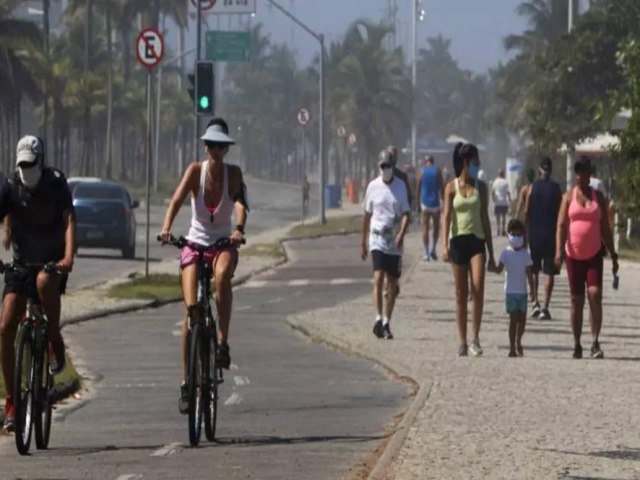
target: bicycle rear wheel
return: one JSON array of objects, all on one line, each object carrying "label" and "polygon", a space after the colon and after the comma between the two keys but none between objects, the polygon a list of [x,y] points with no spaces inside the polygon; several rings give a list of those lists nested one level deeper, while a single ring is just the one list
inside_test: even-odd
[{"label": "bicycle rear wheel", "polygon": [[50,434],[51,429],[53,400],[52,396],[54,383],[53,378],[49,370],[49,352],[47,346],[44,346],[42,357],[36,367],[36,378],[34,382],[35,414],[35,441],[37,449],[47,449],[49,444]]},{"label": "bicycle rear wheel", "polygon": [[196,324],[191,327],[188,370],[188,418],[189,438],[191,446],[197,446],[200,440],[203,414],[202,396],[204,379],[202,369],[202,325]]},{"label": "bicycle rear wheel", "polygon": [[[208,381],[207,401],[204,412],[205,433],[206,437],[209,441],[214,441],[216,433],[218,398],[218,371],[216,361],[216,347],[217,343],[213,340],[207,342],[208,350],[208,373],[207,377]],[[216,335],[214,330],[211,335]]]},{"label": "bicycle rear wheel", "polygon": [[26,327],[20,327],[18,333],[14,383],[15,429],[15,441],[18,452],[22,455],[26,455],[30,447],[32,428],[33,424],[34,402],[33,390],[34,386],[34,368],[31,333],[30,329]]}]

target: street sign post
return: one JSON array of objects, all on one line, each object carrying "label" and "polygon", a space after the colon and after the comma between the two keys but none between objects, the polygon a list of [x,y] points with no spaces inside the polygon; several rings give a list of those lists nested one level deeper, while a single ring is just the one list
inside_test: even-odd
[{"label": "street sign post", "polygon": [[210,13],[214,14],[254,14],[256,11],[256,0],[219,0],[215,1]]},{"label": "street sign post", "polygon": [[305,108],[300,108],[297,114],[297,120],[300,126],[306,126],[309,122],[311,117],[309,111]]},{"label": "street sign post", "polygon": [[205,56],[207,60],[214,61],[239,62],[248,62],[251,57],[251,37],[250,32],[244,31],[208,31],[205,35]]},{"label": "street sign post", "polygon": [[152,154],[151,146],[152,142],[151,137],[151,107],[152,75],[153,69],[160,64],[164,54],[164,41],[161,33],[154,28],[149,27],[142,30],[139,34],[136,41],[136,53],[139,63],[147,69],[147,127],[146,150],[146,237],[145,260],[145,277],[149,276],[150,222],[150,193]]}]

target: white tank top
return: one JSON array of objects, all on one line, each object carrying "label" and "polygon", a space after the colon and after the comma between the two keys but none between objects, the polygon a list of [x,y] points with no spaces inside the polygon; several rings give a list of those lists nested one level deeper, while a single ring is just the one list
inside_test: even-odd
[{"label": "white tank top", "polygon": [[212,213],[205,204],[205,187],[206,177],[209,166],[209,161],[205,161],[201,163],[201,171],[200,184],[197,196],[191,198],[192,217],[190,230],[186,238],[190,241],[202,245],[210,245],[222,237],[229,237],[231,234],[231,221],[234,208],[234,203],[230,198],[228,192],[228,166],[223,164],[223,190],[220,202]]}]

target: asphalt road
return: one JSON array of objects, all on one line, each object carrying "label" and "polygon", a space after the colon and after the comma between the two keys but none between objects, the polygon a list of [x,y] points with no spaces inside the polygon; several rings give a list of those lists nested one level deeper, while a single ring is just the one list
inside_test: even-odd
[{"label": "asphalt road", "polygon": [[295,243],[291,262],[282,268],[259,277],[235,292],[235,312],[232,327],[232,366],[221,388],[222,405],[218,427],[218,443],[203,442],[201,448],[188,447],[187,419],[177,412],[178,385],[180,380],[178,326],[182,308],[180,304],[127,316],[109,318],[66,328],[64,334],[77,359],[76,365],[92,373],[94,393],[82,403],[74,402],[58,410],[52,432],[51,449],[20,458],[10,437],[0,440],[0,469],[3,479],[104,479],[109,480],[215,478],[244,479],[335,479],[344,477],[384,440],[386,426],[406,403],[407,387],[389,379],[367,361],[339,354],[308,342],[284,323],[287,314],[335,304],[370,291],[370,267],[359,260],[355,237],[340,237]]},{"label": "asphalt road", "polygon": [[[119,250],[95,249],[79,249],[73,274],[69,278],[68,288],[73,289],[96,284],[109,279],[123,276],[132,271],[144,269],[144,263],[146,244],[146,208],[136,209],[137,230],[136,260],[124,260]],[[247,181],[251,207],[247,227],[247,233],[249,241],[252,235],[298,220],[301,214],[301,192],[299,186],[249,179]],[[172,248],[162,248],[154,239],[160,231],[166,210],[166,205],[152,205],[150,213],[150,262],[157,262],[167,258],[177,258],[176,250]],[[186,235],[190,224],[191,214],[190,204],[186,203],[181,209],[175,221],[173,230],[176,234]]]}]

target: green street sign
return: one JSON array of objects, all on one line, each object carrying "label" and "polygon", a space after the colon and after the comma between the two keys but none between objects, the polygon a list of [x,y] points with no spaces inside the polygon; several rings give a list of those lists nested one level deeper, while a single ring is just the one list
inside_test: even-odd
[{"label": "green street sign", "polygon": [[250,32],[244,31],[208,31],[205,36],[206,54],[206,59],[212,61],[239,62],[246,62],[250,61],[251,55],[251,39]]}]

